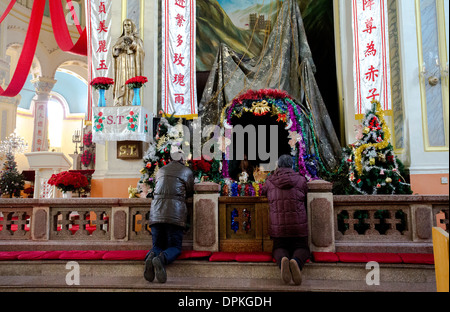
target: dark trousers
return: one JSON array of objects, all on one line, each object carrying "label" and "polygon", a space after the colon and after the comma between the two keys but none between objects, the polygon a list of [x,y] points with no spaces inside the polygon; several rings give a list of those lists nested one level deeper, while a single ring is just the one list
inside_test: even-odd
[{"label": "dark trousers", "polygon": [[281,258],[286,257],[289,259],[295,259],[298,264],[301,270],[309,257],[310,259],[310,251],[308,243],[308,237],[289,237],[285,238],[273,238],[273,256],[277,264],[281,269]]},{"label": "dark trousers", "polygon": [[162,224],[153,224],[151,227],[153,247],[149,252],[147,256],[152,252],[157,256],[163,253],[164,264],[167,265],[175,261],[177,257],[181,254],[182,249],[183,231],[183,227],[181,227],[176,225],[160,223]]}]

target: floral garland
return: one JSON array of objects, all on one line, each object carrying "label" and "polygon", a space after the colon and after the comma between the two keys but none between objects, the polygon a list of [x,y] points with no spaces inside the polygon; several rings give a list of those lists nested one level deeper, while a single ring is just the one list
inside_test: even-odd
[{"label": "floral garland", "polygon": [[90,84],[93,88],[97,90],[101,89],[108,90],[113,83],[114,85],[114,80],[110,78],[106,77],[97,77],[92,80]]},{"label": "floral garland", "polygon": [[92,133],[90,130],[88,133],[84,134],[83,139],[83,145],[87,147],[90,147],[92,144]]},{"label": "floral garland", "polygon": [[85,167],[89,166],[89,165],[93,159],[93,155],[89,150],[85,150],[82,155],[81,158],[81,162]]}]

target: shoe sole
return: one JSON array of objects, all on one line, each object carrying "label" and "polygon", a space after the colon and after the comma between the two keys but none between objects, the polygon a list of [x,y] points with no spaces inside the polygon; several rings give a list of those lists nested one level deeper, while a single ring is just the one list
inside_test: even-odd
[{"label": "shoe sole", "polygon": [[283,257],[281,261],[281,277],[283,281],[285,284],[289,284],[291,281],[292,277],[289,266],[289,259],[285,257]]},{"label": "shoe sole", "polygon": [[161,283],[165,283],[167,280],[167,274],[165,269],[161,261],[158,257],[155,257],[152,261],[155,271],[156,279]]},{"label": "shoe sole", "polygon": [[154,267],[152,262],[153,258],[151,259],[147,259],[145,262],[145,266],[144,277],[147,281],[152,282],[153,282],[154,278],[155,278],[155,274]]},{"label": "shoe sole", "polygon": [[289,261],[289,265],[293,280],[295,285],[301,285],[302,281],[302,274],[300,269],[296,260],[292,259]]}]

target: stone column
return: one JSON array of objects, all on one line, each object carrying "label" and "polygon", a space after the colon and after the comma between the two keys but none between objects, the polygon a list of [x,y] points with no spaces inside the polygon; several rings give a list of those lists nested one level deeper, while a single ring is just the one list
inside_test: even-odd
[{"label": "stone column", "polygon": [[32,147],[32,152],[48,151],[49,146],[48,143],[48,119],[47,114],[48,106],[48,102],[50,98],[50,93],[57,80],[51,79],[53,78],[39,77],[31,81],[35,88],[36,92],[36,96],[34,100],[35,104],[34,115],[34,127]]},{"label": "stone column", "polygon": [[307,210],[308,215],[309,239],[311,252],[315,251],[320,252],[335,252],[335,239],[333,198],[332,189],[332,183],[321,180],[316,180],[308,183]]},{"label": "stone column", "polygon": [[219,222],[218,217],[220,185],[212,182],[204,182],[195,185],[195,190],[193,212],[193,246],[194,250],[203,251],[209,251],[214,252],[219,251]]}]

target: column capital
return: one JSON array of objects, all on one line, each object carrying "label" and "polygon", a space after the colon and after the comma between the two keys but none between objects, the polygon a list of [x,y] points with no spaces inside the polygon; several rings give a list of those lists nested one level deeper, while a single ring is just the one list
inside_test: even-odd
[{"label": "column capital", "polygon": [[37,100],[42,100],[44,101],[49,99],[50,93],[57,81],[52,78],[46,77],[38,77],[36,78],[31,80],[31,82],[35,88],[37,96]]}]

